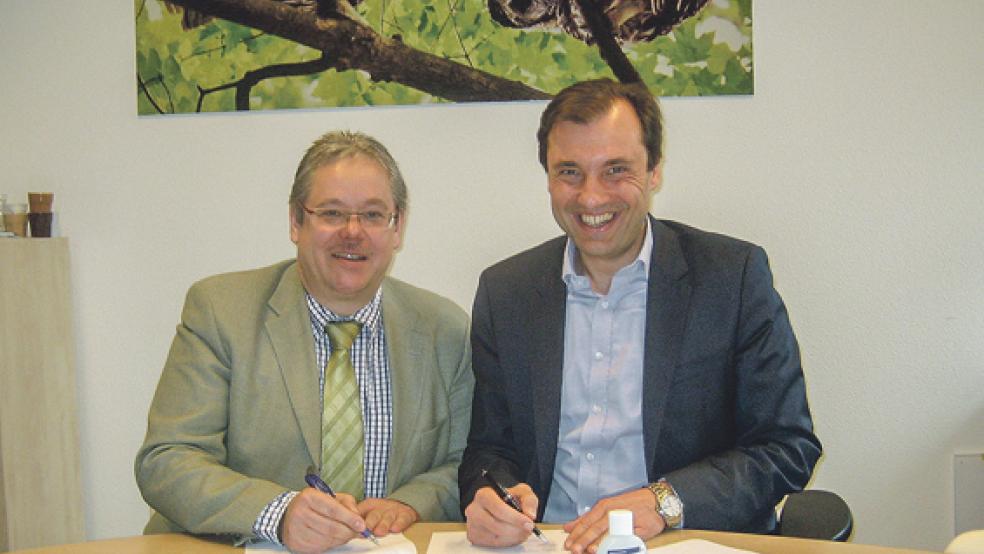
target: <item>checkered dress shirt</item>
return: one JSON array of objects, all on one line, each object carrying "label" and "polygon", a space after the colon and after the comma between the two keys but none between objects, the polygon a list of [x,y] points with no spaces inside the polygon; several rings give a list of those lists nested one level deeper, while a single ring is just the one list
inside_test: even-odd
[{"label": "checkered dress shirt", "polygon": [[[386,492],[386,477],[392,437],[392,402],[391,381],[381,307],[382,289],[379,289],[371,302],[359,310],[350,318],[340,317],[314,299],[310,294],[306,294],[314,340],[316,360],[320,369],[319,386],[323,403],[324,393],[324,369],[330,356],[330,345],[325,328],[330,321],[355,320],[363,325],[351,348],[351,359],[361,394],[365,443],[364,448],[364,478],[366,498],[383,498]],[[253,530],[258,538],[281,543],[277,531],[288,504],[297,495],[298,491],[289,491],[280,495],[264,508],[254,524]]]}]

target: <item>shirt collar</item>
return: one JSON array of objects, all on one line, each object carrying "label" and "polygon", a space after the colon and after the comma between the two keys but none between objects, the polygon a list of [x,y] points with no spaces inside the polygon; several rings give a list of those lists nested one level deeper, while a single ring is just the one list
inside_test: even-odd
[{"label": "shirt collar", "polygon": [[318,301],[305,290],[305,295],[312,322],[316,329],[324,329],[329,322],[354,320],[362,324],[363,329],[369,329],[374,332],[378,328],[381,318],[381,307],[382,287],[380,287],[370,302],[358,310],[351,316],[347,317],[339,316]]},{"label": "shirt collar", "polygon": [[[653,243],[651,225],[651,221],[649,217],[646,218],[646,229],[643,243],[640,251],[635,260],[619,270],[620,272],[641,262],[641,266],[647,279],[649,274],[649,267],[651,258]],[[562,267],[562,278],[569,286],[577,275],[574,270],[574,263],[576,252],[576,246],[573,240],[568,236],[566,244]]]}]

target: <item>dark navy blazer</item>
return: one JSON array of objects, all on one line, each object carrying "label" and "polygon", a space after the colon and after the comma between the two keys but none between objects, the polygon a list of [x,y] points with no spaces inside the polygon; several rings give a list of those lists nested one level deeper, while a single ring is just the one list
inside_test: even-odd
[{"label": "dark navy blazer", "polygon": [[[643,417],[645,456],[650,482],[665,476],[685,503],[685,528],[770,533],[775,527],[774,507],[785,494],[804,488],[822,449],[813,431],[798,348],[782,299],[774,288],[765,252],[754,244],[651,217],[653,241],[649,280],[643,386]],[[470,435],[458,475],[463,510],[483,483],[479,472],[485,467],[507,485],[526,481],[540,499],[538,519],[543,515],[551,485],[557,446],[562,391],[566,290],[561,273],[566,237],[559,237],[488,268],[481,276],[473,308],[472,345],[476,381]]]}]

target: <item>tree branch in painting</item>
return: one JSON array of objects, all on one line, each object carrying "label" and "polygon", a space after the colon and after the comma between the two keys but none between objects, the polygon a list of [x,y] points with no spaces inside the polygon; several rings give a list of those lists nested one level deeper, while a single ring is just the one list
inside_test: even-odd
[{"label": "tree branch in painting", "polygon": [[642,82],[642,78],[627,57],[621,47],[617,42],[612,22],[592,0],[575,0],[599,50],[601,56],[611,68],[614,74],[621,82],[626,83]]},{"label": "tree branch in painting", "polygon": [[158,105],[153,96],[148,89],[147,85],[138,73],[136,76],[139,89],[158,114],[165,114],[164,110]]},{"label": "tree branch in painting", "polygon": [[342,71],[353,69],[364,71],[375,81],[392,81],[451,101],[486,101],[548,99],[551,95],[521,83],[502,78],[407,46],[398,40],[383,37],[358,17],[352,17],[341,11],[332,13],[323,11],[302,10],[274,0],[169,0],[174,4],[208,16],[217,17],[269,33],[321,51],[322,59],[298,64],[281,64],[249,72],[239,81],[211,89],[201,89],[202,94],[235,86],[237,90],[236,109],[248,110],[248,90],[262,79],[278,76],[306,74],[331,69]]},{"label": "tree branch in painting", "polygon": [[242,78],[233,82],[206,89],[198,87],[199,96],[195,112],[200,112],[205,99],[209,94],[232,88],[236,89],[235,103],[237,111],[249,111],[249,97],[251,89],[262,80],[270,78],[306,75],[320,72],[332,67],[330,60],[323,55],[318,59],[305,62],[278,64],[266,66],[259,69],[246,72]]}]

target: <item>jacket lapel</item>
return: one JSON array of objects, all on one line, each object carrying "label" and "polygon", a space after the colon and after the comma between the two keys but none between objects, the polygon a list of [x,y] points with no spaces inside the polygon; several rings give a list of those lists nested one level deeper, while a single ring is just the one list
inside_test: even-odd
[{"label": "jacket lapel", "polygon": [[[566,242],[566,236],[555,240],[554,248],[543,258],[544,264],[540,270],[532,269],[529,274],[537,276],[536,292],[531,298],[530,344],[530,376],[532,388],[532,404],[539,475],[545,490],[549,490],[552,479],[559,429],[563,375],[564,342],[566,307],[566,287],[561,277],[562,259]],[[541,513],[546,504],[546,495],[541,501]]]},{"label": "jacket lapel", "polygon": [[383,283],[382,311],[391,379],[393,430],[387,479],[387,488],[391,489],[394,483],[404,482],[399,473],[403,467],[406,454],[415,449],[411,439],[416,436],[419,415],[423,410],[423,390],[436,384],[421,381],[426,373],[420,366],[422,362],[422,345],[427,344],[427,338],[417,328],[418,313],[411,308],[412,303],[401,301],[397,289],[389,285],[389,277]]},{"label": "jacket lapel", "polygon": [[304,289],[300,282],[296,264],[287,267],[268,304],[272,312],[267,319],[265,327],[286,386],[291,405],[313,465],[320,465],[321,437],[321,400],[319,396],[318,379],[309,311],[306,304]]},{"label": "jacket lapel", "polygon": [[[689,270],[675,231],[650,216],[653,238],[653,248],[650,266],[647,300],[647,318],[644,357],[643,398],[643,424],[646,464],[648,471],[652,472],[656,446],[662,423],[667,397],[673,378],[673,373],[679,362],[680,350],[683,342],[691,294],[691,284],[682,278]],[[650,480],[654,480],[660,476],[650,474]]]}]

